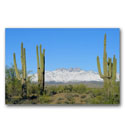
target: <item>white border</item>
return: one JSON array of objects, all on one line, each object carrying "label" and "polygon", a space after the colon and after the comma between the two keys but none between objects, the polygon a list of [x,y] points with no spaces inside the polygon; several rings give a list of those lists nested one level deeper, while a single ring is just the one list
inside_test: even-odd
[{"label": "white border", "polygon": [[15,0],[1,0],[0,3],[0,131],[3,132],[37,132],[41,131],[50,132],[84,132],[82,131],[89,132],[121,132],[125,131],[125,126],[124,128],[125,120],[125,107],[124,82],[121,81],[121,106],[110,107],[99,106],[67,107],[39,107],[41,106],[33,107],[9,107],[5,105],[4,93],[5,91],[4,87],[5,67],[5,28],[10,27],[72,27],[96,28],[101,27],[101,28],[108,27],[115,27],[121,28],[121,69],[121,80],[124,78],[124,70],[122,67],[125,67],[124,63],[125,51],[124,41],[125,19],[124,14],[125,10],[124,6],[125,4],[123,0],[116,1],[112,0],[85,0],[61,0],[35,0],[37,1],[29,0],[23,0],[19,1]]}]

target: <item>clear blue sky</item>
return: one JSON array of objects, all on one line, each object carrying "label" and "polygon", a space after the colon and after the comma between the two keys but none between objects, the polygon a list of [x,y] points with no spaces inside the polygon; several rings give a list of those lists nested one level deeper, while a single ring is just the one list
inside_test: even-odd
[{"label": "clear blue sky", "polygon": [[97,72],[97,65],[96,58],[99,54],[101,65],[101,70],[102,68],[103,57],[104,35],[106,32],[107,36],[107,51],[108,57],[113,57],[114,53],[116,55],[117,61],[117,71],[119,74],[119,65],[120,43],[120,30],[117,28],[63,28],[12,28],[6,28],[5,34],[6,52],[6,65],[11,66],[12,63],[13,65],[13,53],[16,52],[17,65],[21,70],[21,42],[23,42],[26,49],[27,70],[29,71],[33,71],[33,73],[37,72],[36,48],[37,43],[38,45],[42,44],[42,47],[46,49],[45,50],[46,66],[45,65],[46,70],[54,70],[58,68],[70,68],[70,67],[74,68],[78,67],[84,70],[92,70]]}]

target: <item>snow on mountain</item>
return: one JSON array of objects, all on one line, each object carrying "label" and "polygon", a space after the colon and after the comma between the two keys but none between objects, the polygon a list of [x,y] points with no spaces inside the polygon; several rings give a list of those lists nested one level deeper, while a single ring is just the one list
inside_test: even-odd
[{"label": "snow on mountain", "polygon": [[[45,81],[48,82],[58,82],[56,83],[60,82],[65,83],[72,82],[76,82],[91,81],[103,81],[103,79],[101,79],[98,73],[93,71],[86,71],[82,70],[79,68],[68,68],[70,69],[63,68],[59,68],[61,69],[57,69],[53,71],[46,71],[45,74]],[[36,82],[38,79],[37,74],[34,74],[33,78],[32,76],[32,81]],[[119,74],[117,74],[117,80],[119,80]]]}]

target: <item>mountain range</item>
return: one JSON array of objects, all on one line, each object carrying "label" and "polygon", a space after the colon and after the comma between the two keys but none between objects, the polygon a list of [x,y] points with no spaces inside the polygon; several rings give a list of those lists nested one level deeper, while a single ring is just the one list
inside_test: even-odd
[{"label": "mountain range", "polygon": [[[86,82],[90,82],[94,81],[101,82],[104,80],[102,79],[101,79],[98,73],[93,71],[85,71],[79,68],[70,68],[68,69],[64,68],[61,68],[57,69],[53,71],[46,71],[45,74],[45,79],[46,83],[52,82],[55,83],[73,83]],[[34,74],[32,77],[32,81],[34,82],[37,82],[38,79],[37,74],[38,73]],[[119,79],[119,74],[117,74],[117,82]]]}]

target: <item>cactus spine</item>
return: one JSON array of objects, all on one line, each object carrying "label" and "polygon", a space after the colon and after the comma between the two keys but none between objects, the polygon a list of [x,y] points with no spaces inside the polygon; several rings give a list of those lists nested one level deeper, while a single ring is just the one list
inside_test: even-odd
[{"label": "cactus spine", "polygon": [[108,58],[108,62],[107,59],[106,44],[106,35],[105,33],[104,40],[104,47],[103,62],[103,70],[104,74],[102,74],[100,65],[99,56],[97,56],[97,63],[98,71],[100,76],[104,81],[104,87],[107,88],[108,96],[110,96],[108,95],[114,93],[111,91],[114,91],[109,88],[113,86],[115,86],[116,78],[116,71],[117,67],[116,69],[117,63],[117,59],[116,59],[114,54],[113,61],[113,63],[111,59],[112,58]]},{"label": "cactus spine", "polygon": [[43,49],[43,54],[42,51],[42,47],[40,43],[40,54],[39,56],[38,45],[36,46],[37,58],[37,66],[38,80],[38,85],[40,89],[40,94],[42,95],[44,90],[45,84],[45,49]]},{"label": "cactus spine", "polygon": [[13,56],[14,62],[14,67],[16,74],[17,79],[20,80],[21,80],[22,86],[22,97],[25,98],[27,97],[27,93],[26,80],[26,55],[25,48],[23,48],[23,43],[21,43],[21,57],[22,71],[22,77],[20,74],[17,67],[16,60],[16,56],[14,52]]}]

